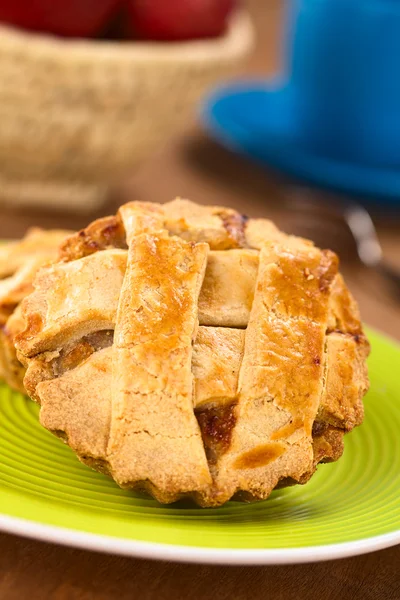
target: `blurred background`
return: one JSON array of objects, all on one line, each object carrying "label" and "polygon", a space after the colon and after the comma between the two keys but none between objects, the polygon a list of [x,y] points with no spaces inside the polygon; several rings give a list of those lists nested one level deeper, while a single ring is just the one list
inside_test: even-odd
[{"label": "blurred background", "polygon": [[[0,232],[0,238],[20,238],[30,226],[78,230],[97,217],[112,213],[126,200],[165,202],[179,195],[200,203],[231,206],[246,214],[271,218],[286,232],[302,235],[338,252],[347,281],[357,298],[366,322],[400,339],[400,201],[369,198],[365,205],[362,197],[319,187],[305,182],[222,146],[199,116],[204,100],[213,88],[231,80],[280,81],[287,66],[287,40],[301,13],[294,11],[289,28],[287,18],[287,3],[282,0],[210,0],[132,1],[130,9],[122,15],[111,0],[84,1],[75,15],[51,14],[52,1],[47,0],[0,2]],[[304,2],[293,0],[299,10]]]}]

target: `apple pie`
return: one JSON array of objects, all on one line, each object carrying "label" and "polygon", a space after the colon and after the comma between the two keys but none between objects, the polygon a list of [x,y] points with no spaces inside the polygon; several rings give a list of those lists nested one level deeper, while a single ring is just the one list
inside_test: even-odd
[{"label": "apple pie", "polygon": [[37,272],[43,265],[56,259],[61,242],[73,232],[61,230],[45,230],[38,228],[30,228],[22,240],[3,243],[0,247],[0,378],[6,381],[10,386],[19,391],[24,392],[23,381],[25,370],[17,359],[13,339],[15,335],[23,324],[21,317],[19,305],[22,299],[32,291],[32,282]]},{"label": "apple pie", "polygon": [[328,250],[319,250],[312,242],[282,233],[267,219],[249,219],[229,208],[201,206],[179,198],[164,205],[136,202],[123,205],[115,216],[97,220],[62,244],[59,262],[40,270],[34,284],[35,291],[22,302],[20,317],[24,324],[15,338],[19,357],[27,369],[24,383],[29,395],[41,405],[40,420],[43,426],[66,442],[84,463],[112,477],[123,488],[143,490],[165,504],[189,496],[202,506],[219,506],[233,497],[249,501],[267,498],[275,487],[307,482],[320,462],[337,460],[343,452],[343,436],[363,420],[362,398],[368,387],[366,360],[370,347],[361,327],[358,309],[339,272],[337,255]]}]

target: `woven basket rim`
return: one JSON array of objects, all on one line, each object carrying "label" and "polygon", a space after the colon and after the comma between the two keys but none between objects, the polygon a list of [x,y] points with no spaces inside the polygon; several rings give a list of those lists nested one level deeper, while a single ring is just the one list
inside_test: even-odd
[{"label": "woven basket rim", "polygon": [[73,39],[59,38],[51,35],[31,33],[5,25],[0,25],[0,54],[11,53],[22,55],[29,55],[29,58],[37,60],[46,59],[50,56],[55,60],[76,61],[88,60],[93,61],[126,61],[130,63],[143,64],[154,62],[161,63],[180,63],[184,64],[193,62],[210,63],[218,62],[227,58],[231,60],[248,52],[253,43],[254,37],[253,23],[246,9],[237,9],[231,17],[226,33],[218,38],[203,40],[192,40],[185,42],[146,42],[138,41],[128,42],[101,40]]}]

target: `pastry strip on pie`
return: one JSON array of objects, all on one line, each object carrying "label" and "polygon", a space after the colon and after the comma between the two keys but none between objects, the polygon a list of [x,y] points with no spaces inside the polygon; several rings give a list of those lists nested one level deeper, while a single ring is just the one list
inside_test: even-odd
[{"label": "pastry strip on pie", "polygon": [[29,296],[24,303],[24,313],[26,317],[26,326],[24,331],[19,334],[19,351],[26,356],[31,356],[41,352],[55,350],[61,345],[72,340],[76,340],[95,331],[102,330],[114,327],[119,296],[126,266],[127,252],[123,250],[111,249],[86,256],[80,260],[66,263],[60,262],[39,273],[35,283],[36,292]]},{"label": "pastry strip on pie", "polygon": [[165,232],[158,235],[142,234],[133,239],[129,251],[127,267],[119,303],[113,350],[112,420],[108,453],[108,459],[112,476],[122,486],[144,485],[148,482],[157,488],[157,497],[175,497],[178,484],[181,493],[200,490],[211,482],[199,427],[195,417],[192,397],[193,379],[191,370],[192,348],[198,325],[197,307],[199,294],[205,271],[208,251],[208,244],[192,244],[175,237],[170,238]]},{"label": "pastry strip on pie", "polygon": [[363,409],[362,398],[367,391],[365,358],[367,353],[365,345],[355,340],[353,336],[334,332],[328,335],[326,339],[327,349],[327,361],[326,384],[319,409],[318,420],[349,431],[355,426],[362,422],[364,413]]},{"label": "pastry strip on pie", "polygon": [[215,251],[210,253],[207,265],[204,282],[199,299],[199,319],[201,324],[207,325],[245,328],[248,322],[254,295],[254,291],[258,268],[258,251],[238,249],[227,251]]},{"label": "pastry strip on pie", "polygon": [[364,413],[362,399],[368,389],[368,382],[366,360],[369,353],[369,344],[362,330],[358,308],[343,280],[342,276],[338,274],[333,282],[329,304],[329,312],[327,338],[327,363],[326,384],[317,416],[317,421],[339,428],[345,431],[351,429],[362,422]]},{"label": "pastry strip on pie", "polygon": [[244,350],[245,330],[222,327],[199,327],[194,346],[192,362],[192,371],[195,379],[194,394],[194,405],[197,410],[205,407],[218,406],[234,401],[237,396],[237,392],[239,372]]},{"label": "pastry strip on pie", "polygon": [[131,202],[120,207],[118,215],[124,226],[126,237],[126,243],[130,246],[136,236],[142,233],[155,233],[164,229],[164,213],[161,207],[153,203],[135,202]]},{"label": "pastry strip on pie", "polygon": [[245,338],[245,349],[239,377],[238,403],[235,412],[236,423],[233,429],[230,447],[220,458],[217,464],[216,486],[221,497],[229,497],[238,490],[257,498],[267,497],[283,476],[298,480],[304,472],[311,468],[313,457],[311,432],[323,388],[325,334],[328,315],[329,290],[337,270],[337,258],[332,254],[298,242],[297,248],[271,243],[265,245],[260,252],[260,263],[254,300]]}]

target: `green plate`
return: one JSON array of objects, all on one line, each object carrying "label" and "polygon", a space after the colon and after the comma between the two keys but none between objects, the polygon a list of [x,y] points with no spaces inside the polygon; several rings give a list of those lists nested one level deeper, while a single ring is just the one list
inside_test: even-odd
[{"label": "green plate", "polygon": [[369,361],[371,389],[365,400],[366,414],[365,423],[346,438],[344,455],[337,463],[322,465],[308,484],[274,492],[268,501],[251,504],[231,502],[219,509],[199,509],[187,504],[163,506],[152,500],[120,489],[110,480],[79,463],[72,451],[38,424],[38,406],[5,386],[0,387],[0,528],[7,531],[46,540],[98,550],[144,557],[213,563],[272,564],[320,560],[358,554],[400,543],[400,348],[379,334],[370,332],[373,352]]}]

